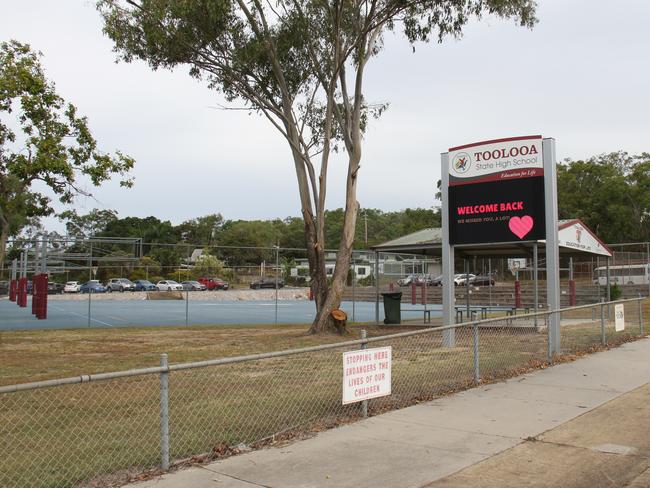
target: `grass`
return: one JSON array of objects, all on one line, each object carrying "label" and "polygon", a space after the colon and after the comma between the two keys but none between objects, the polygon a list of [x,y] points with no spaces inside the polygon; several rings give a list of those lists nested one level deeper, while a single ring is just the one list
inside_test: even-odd
[{"label": "grass", "polygon": [[[100,481],[87,482],[91,478],[122,471],[122,481],[135,471],[155,467],[159,462],[159,377],[151,375],[124,379],[0,395],[0,486],[49,488],[75,486],[107,486]],[[322,428],[358,416],[358,405],[341,405],[341,349],[170,373],[169,379],[170,445],[173,460],[204,453],[221,453],[241,443],[254,444],[274,434]],[[4,332],[0,336],[0,353],[3,359],[0,382],[5,384],[157,365],[161,352],[169,353],[170,364],[328,343],[359,337],[358,327],[352,327],[350,336],[306,336],[306,326],[272,326],[263,326],[69,330]],[[470,327],[457,328],[455,348],[443,347],[441,333],[435,332],[375,343],[370,347],[388,345],[393,347],[393,395],[369,402],[372,414],[429,399],[473,385],[473,333]],[[512,376],[544,363],[546,356],[546,335],[531,328],[480,328],[479,359],[482,377],[491,380]],[[585,351],[600,340],[599,321],[575,315],[571,326],[563,327],[563,341]],[[401,331],[405,328],[378,328],[366,326],[371,337]],[[624,336],[611,334],[612,340],[623,340]]]},{"label": "grass", "polygon": [[[362,325],[349,327],[350,335],[342,337],[337,335],[311,336],[305,334],[307,326],[288,325],[262,326],[209,326],[141,328],[45,330],[0,332],[0,355],[2,362],[0,373],[0,385],[4,385],[110,371],[115,371],[159,365],[161,353],[168,353],[170,364],[309,346],[358,338]],[[396,328],[377,328],[368,326],[369,335],[383,335],[396,332]]]}]

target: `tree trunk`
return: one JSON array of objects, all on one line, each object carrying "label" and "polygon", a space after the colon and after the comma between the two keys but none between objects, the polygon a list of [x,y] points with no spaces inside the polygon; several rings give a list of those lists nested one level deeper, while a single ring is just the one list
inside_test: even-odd
[{"label": "tree trunk", "polygon": [[0,222],[0,278],[4,278],[5,267],[4,269],[6,254],[6,245],[8,240],[9,234],[9,224],[2,219]]},{"label": "tree trunk", "polygon": [[[341,238],[331,285],[328,288],[326,276],[323,282],[328,291],[324,294],[324,301],[317,305],[317,314],[308,333],[312,334],[330,332],[342,334],[347,331],[338,327],[331,315],[332,310],[339,309],[350,265],[355,234],[358,205],[356,198],[357,174],[360,158],[360,151],[356,150],[350,156],[346,193],[346,204]],[[316,297],[316,290],[312,288]],[[320,282],[315,285],[320,286]]]}]

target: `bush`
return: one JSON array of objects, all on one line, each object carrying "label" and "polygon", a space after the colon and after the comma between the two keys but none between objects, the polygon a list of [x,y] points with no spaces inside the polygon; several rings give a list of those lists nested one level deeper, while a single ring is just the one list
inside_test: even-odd
[{"label": "bush", "polygon": [[620,299],[622,295],[622,292],[617,283],[615,283],[611,286],[610,291],[610,297],[611,301],[615,301]]},{"label": "bush", "polygon": [[166,279],[161,276],[149,276],[149,281],[155,285],[156,284],[160,281]]},{"label": "bush", "polygon": [[375,282],[374,275],[369,275],[366,277],[361,279],[356,283],[360,286],[374,286]]},{"label": "bush", "polygon": [[190,273],[190,279],[197,279],[201,277],[219,277],[223,279],[227,279],[224,275],[224,263],[216,257],[206,253],[203,253],[196,261]]},{"label": "bush", "polygon": [[308,284],[306,278],[302,276],[290,276],[285,279],[285,284],[289,286],[308,286]]}]

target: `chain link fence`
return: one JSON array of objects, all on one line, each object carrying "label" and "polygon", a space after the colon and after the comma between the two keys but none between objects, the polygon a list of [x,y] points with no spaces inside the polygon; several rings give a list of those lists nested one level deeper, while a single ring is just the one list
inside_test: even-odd
[{"label": "chain link fence", "polygon": [[[315,307],[307,302],[310,296],[308,259],[305,249],[288,248],[149,243],[138,239],[116,238],[49,242],[46,259],[52,295],[48,296],[48,321],[37,320],[26,311],[0,300],[0,312],[5,318],[0,329],[96,327],[212,325],[252,323],[309,323],[315,314]],[[350,321],[365,323],[383,319],[382,307],[374,305],[384,292],[401,291],[406,319],[416,318],[418,314],[409,312],[408,308],[431,308],[435,317],[440,307],[442,290],[435,280],[441,273],[441,263],[438,257],[409,254],[355,250],[352,255],[341,308],[347,312]],[[510,307],[535,308],[532,260],[521,259],[515,260],[482,257],[456,263],[456,268],[483,277],[482,284],[456,287],[457,302],[465,303],[468,296],[470,304],[498,308]],[[597,303],[601,297],[608,298],[607,289],[594,283],[595,271],[606,263],[602,258],[562,259],[560,269],[563,306]],[[609,298],[629,298],[650,293],[650,283],[629,285],[630,278],[620,280],[616,274],[628,272],[629,267],[648,262],[647,244],[614,252],[609,267],[624,266],[623,270],[612,269],[612,280],[619,280]],[[128,279],[151,291],[123,292],[106,284],[117,279]],[[42,257],[35,248],[26,248],[30,279]],[[326,274],[331,277],[336,261],[336,251],[328,251],[325,256]],[[81,285],[93,281],[107,287],[106,292],[85,293]],[[155,293],[156,287],[166,290],[170,279],[184,290],[179,293]],[[544,304],[546,291],[542,281],[539,285],[538,303]],[[70,281],[77,282],[78,287],[55,296]],[[8,290],[8,283],[0,278],[0,295]],[[539,279],[544,280],[544,260],[540,264]],[[209,290],[199,291],[205,282]],[[257,302],[245,308],[243,302]],[[520,286],[515,285],[515,278],[520,279]]]},{"label": "chain link fence", "polygon": [[[369,338],[255,355],[167,366],[165,354],[159,367],[0,387],[0,486],[10,488],[99,487],[126,480],[148,468],[167,467],[192,457],[205,460],[263,445],[270,440],[322,429],[363,416],[362,404],[342,405],[342,352],[367,346],[392,346],[392,395],[368,401],[366,407],[371,415],[430,399],[483,382],[507,378],[548,362],[547,320],[552,311],[534,314],[501,316],[444,327],[435,327],[381,336],[370,330]],[[605,344],[612,345],[645,335],[643,308],[649,300],[636,299],[561,310],[562,353],[592,352]],[[616,308],[624,308],[625,331],[615,331]]]}]

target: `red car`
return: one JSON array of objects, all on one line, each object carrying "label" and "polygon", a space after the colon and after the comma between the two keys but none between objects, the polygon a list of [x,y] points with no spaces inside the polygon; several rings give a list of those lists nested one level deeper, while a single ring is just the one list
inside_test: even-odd
[{"label": "red car", "polygon": [[227,290],[229,287],[229,283],[218,278],[200,278],[196,281],[206,286],[208,290]]}]

